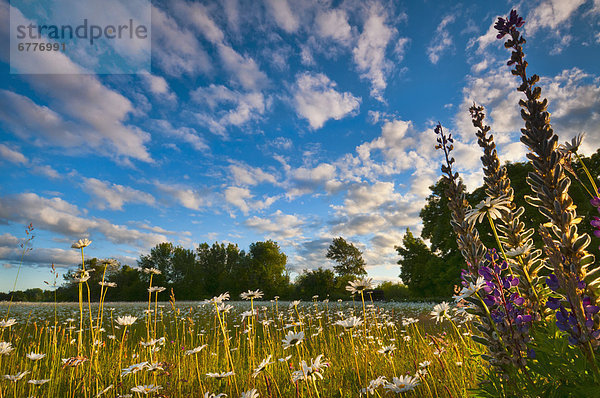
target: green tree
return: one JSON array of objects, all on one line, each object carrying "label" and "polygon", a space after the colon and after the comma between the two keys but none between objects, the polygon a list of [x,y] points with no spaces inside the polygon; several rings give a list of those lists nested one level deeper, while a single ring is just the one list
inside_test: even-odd
[{"label": "green tree", "polygon": [[281,250],[278,244],[271,240],[264,242],[256,242],[251,244],[249,248],[247,263],[248,289],[261,289],[267,297],[271,297],[275,295],[279,295],[287,290],[289,283],[289,277],[286,272],[287,257]]},{"label": "green tree", "polygon": [[[142,269],[155,268],[161,271],[161,275],[153,275],[152,280],[153,286],[160,286],[175,289],[180,299],[194,299],[198,297],[197,287],[197,272],[198,268],[196,262],[194,252],[191,250],[176,246],[169,242],[164,242],[155,246],[148,255],[142,255],[138,261],[138,266]],[[149,276],[144,274],[141,279],[147,282]]]},{"label": "green tree", "polygon": [[317,295],[322,299],[324,299],[333,293],[336,286],[336,278],[334,272],[331,270],[320,267],[314,270],[304,271],[297,277],[295,281],[296,294],[297,298],[310,299],[315,295]]},{"label": "green tree", "polygon": [[212,246],[207,243],[200,244],[196,250],[196,258],[198,265],[198,274],[201,278],[200,286],[203,286],[204,294],[210,297],[229,291],[233,297],[241,292],[242,285],[246,283],[248,278],[245,263],[246,259],[246,255],[244,251],[239,249],[238,245],[219,243],[215,242]]},{"label": "green tree", "polygon": [[412,296],[407,286],[401,283],[396,283],[389,281],[387,281],[380,284],[377,288],[384,292],[384,296],[386,301],[400,301],[409,299]]},{"label": "green tree", "polygon": [[421,238],[415,237],[408,228],[403,238],[402,246],[396,246],[395,249],[402,258],[397,262],[401,267],[400,277],[413,296],[418,297],[450,296],[453,290],[454,285],[459,282],[460,270],[452,269],[445,267],[445,262],[442,258],[434,255]]},{"label": "green tree", "polygon": [[356,247],[352,243],[348,243],[344,238],[340,237],[338,238],[334,238],[332,243],[329,247],[326,256],[328,258],[335,261],[338,264],[333,266],[338,275],[342,276],[343,275],[366,275],[367,273],[365,269],[365,262],[362,256],[362,252]]},{"label": "green tree", "polygon": [[109,291],[107,295],[107,300],[112,301],[138,301],[147,300],[148,296],[147,289],[147,282],[142,280],[142,274],[137,268],[133,268],[127,265],[123,265],[119,270],[119,271],[109,277],[109,281],[117,284],[116,288],[109,288]]}]

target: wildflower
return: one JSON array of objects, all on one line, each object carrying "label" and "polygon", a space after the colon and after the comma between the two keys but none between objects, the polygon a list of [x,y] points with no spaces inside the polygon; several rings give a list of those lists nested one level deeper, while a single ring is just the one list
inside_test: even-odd
[{"label": "wildflower", "polygon": [[409,325],[414,323],[418,323],[419,321],[418,319],[410,317],[408,317],[402,319],[402,326],[405,327]]},{"label": "wildflower", "polygon": [[257,310],[252,311],[252,310],[250,311],[246,311],[241,314],[242,316],[242,322],[246,319],[244,318],[250,317],[254,315],[258,314]]},{"label": "wildflower", "polygon": [[288,356],[283,358],[279,358],[278,361],[282,362],[286,362],[290,360],[292,356],[290,355]]},{"label": "wildflower", "polygon": [[149,293],[153,293],[158,292],[156,293],[162,292],[166,290],[166,288],[157,286],[153,286],[147,289]]},{"label": "wildflower", "polygon": [[313,360],[311,358],[311,364],[309,365],[304,361],[301,362],[300,367],[301,369],[292,373],[292,381],[296,382],[300,380],[315,380],[318,378],[323,379],[322,372],[329,364],[325,362],[322,362],[323,354],[321,354]]},{"label": "wildflower", "polygon": [[424,362],[420,362],[419,365],[422,368],[426,368],[430,366],[431,362],[429,361],[422,361]]},{"label": "wildflower", "polygon": [[129,326],[133,324],[137,319],[137,317],[126,315],[128,316],[117,317],[116,323],[121,326]]},{"label": "wildflower", "polygon": [[293,331],[289,331],[288,333],[282,341],[283,343],[283,349],[286,349],[300,344],[304,338],[304,332],[302,331],[295,333]]},{"label": "wildflower", "polygon": [[252,375],[255,379],[268,365],[275,363],[273,362],[269,362],[271,358],[271,355],[268,355],[268,357],[262,361],[254,371]]},{"label": "wildflower", "polygon": [[433,309],[430,314],[432,318],[436,319],[436,322],[441,322],[444,318],[448,317],[448,311],[449,311],[451,307],[450,306],[447,302],[442,302],[442,303],[435,305]]},{"label": "wildflower", "polygon": [[558,147],[558,150],[563,153],[571,152],[572,153],[576,153],[578,150],[585,136],[585,133],[582,133],[577,135],[570,141],[572,142],[566,142]]},{"label": "wildflower", "polygon": [[465,215],[466,221],[472,224],[480,223],[487,214],[493,219],[501,218],[502,212],[510,212],[509,206],[511,202],[505,195],[497,198],[493,198],[488,197],[473,208],[468,211]]},{"label": "wildflower", "polygon": [[506,251],[506,255],[509,257],[516,257],[524,254],[532,250],[532,245],[528,244],[522,246],[509,250]]},{"label": "wildflower", "polygon": [[190,350],[185,351],[185,355],[191,355],[196,354],[203,350],[203,349],[207,347],[207,346],[205,343],[204,345],[198,346]]},{"label": "wildflower", "polygon": [[10,318],[10,319],[0,321],[0,328],[3,328],[10,327],[16,324],[17,323],[15,319],[14,318]]},{"label": "wildflower", "polygon": [[226,313],[230,311],[230,310],[234,308],[232,305],[223,303],[220,303],[216,305],[219,312]]},{"label": "wildflower", "polygon": [[223,302],[224,301],[229,300],[230,296],[228,292],[227,292],[217,296],[213,297],[209,302],[215,304],[219,304]]},{"label": "wildflower", "polygon": [[98,282],[100,286],[105,287],[109,287],[113,288],[117,286],[117,284],[113,282],[109,282],[101,281],[102,282]]},{"label": "wildflower", "polygon": [[[141,345],[145,347],[151,347],[156,345],[157,344],[164,345],[165,343],[165,337],[161,337],[157,339],[152,339],[147,342],[141,341],[140,340],[140,345]],[[109,338],[111,337],[109,336],[108,336]]]},{"label": "wildflower", "polygon": [[0,342],[0,355],[9,355],[14,349],[11,342]]},{"label": "wildflower", "polygon": [[16,382],[20,380],[25,376],[30,373],[29,371],[26,371],[18,373],[15,375],[4,375],[4,378],[11,381],[16,383]]},{"label": "wildflower", "polygon": [[29,359],[34,361],[39,360],[45,357],[47,355],[45,354],[37,354],[33,352],[30,353],[25,356]]},{"label": "wildflower", "polygon": [[295,300],[291,302],[290,301],[289,308],[293,308],[297,307],[300,303],[302,301],[298,300]]},{"label": "wildflower", "polygon": [[355,327],[359,326],[364,322],[359,318],[358,318],[354,316],[345,320],[341,320],[334,323],[337,325],[341,326],[345,329],[352,329]]},{"label": "wildflower", "polygon": [[146,371],[148,372],[152,372],[160,370],[164,370],[162,366],[162,363],[149,363],[146,367]]},{"label": "wildflower", "polygon": [[137,373],[137,372],[142,370],[148,368],[150,364],[146,361],[141,363],[130,365],[129,367],[122,369],[121,375],[122,377],[131,374]]},{"label": "wildflower", "polygon": [[475,283],[471,282],[468,286],[464,286],[458,295],[452,297],[458,302],[468,297],[470,297],[478,291],[484,286],[486,285],[484,278],[479,276]]},{"label": "wildflower", "polygon": [[387,346],[383,346],[379,351],[378,349],[378,353],[385,355],[390,354],[395,350],[396,350],[396,346],[394,345],[389,345]]},{"label": "wildflower", "polygon": [[83,271],[81,270],[77,272],[78,276],[74,276],[73,279],[74,282],[79,283],[83,283],[90,279],[90,276],[88,271]]},{"label": "wildflower", "polygon": [[70,358],[62,359],[63,367],[63,368],[68,367],[75,367],[87,361],[87,358],[83,356],[76,356]]},{"label": "wildflower", "polygon": [[414,390],[418,386],[419,382],[417,378],[410,376],[402,376],[398,377],[393,377],[391,384],[389,382],[383,387],[391,391],[396,393],[400,393]]},{"label": "wildflower", "polygon": [[216,398],[227,397],[227,394],[224,393],[214,394],[207,391],[206,393],[205,391],[203,398]]},{"label": "wildflower", "polygon": [[361,279],[357,279],[354,281],[349,282],[349,286],[346,286],[346,290],[354,294],[362,292],[365,290],[373,289],[373,285],[372,278],[363,278]]},{"label": "wildflower", "polygon": [[96,398],[98,398],[102,395],[107,392],[114,387],[112,383],[111,385],[110,385],[101,391],[96,395]]},{"label": "wildflower", "polygon": [[240,297],[245,300],[259,299],[263,297],[263,292],[257,289],[256,291],[249,290],[240,294]]},{"label": "wildflower", "polygon": [[80,249],[88,246],[93,242],[85,238],[81,239],[71,245],[71,247],[75,249]]},{"label": "wildflower", "polygon": [[368,386],[367,387],[362,389],[363,394],[368,392],[368,393],[373,395],[377,392],[374,391],[379,387],[384,385],[387,384],[387,380],[386,380],[385,376],[379,376],[378,378],[370,381]]},{"label": "wildflower", "polygon": [[319,354],[313,361],[311,358],[311,367],[313,371],[318,372],[323,372],[321,371],[325,369],[323,368],[329,367],[329,363],[325,362],[322,361],[322,360],[324,356],[323,354]]},{"label": "wildflower", "polygon": [[147,274],[158,275],[159,275],[162,273],[159,269],[150,267],[152,268],[143,268],[143,272]]},{"label": "wildflower", "polygon": [[150,393],[158,392],[162,387],[158,385],[151,384],[149,385],[139,385],[131,388],[131,391],[134,392],[142,393],[146,395]]},{"label": "wildflower", "polygon": [[34,385],[42,385],[50,381],[52,379],[43,379],[39,380],[31,379],[33,380],[28,380],[28,383]]},{"label": "wildflower", "polygon": [[511,10],[509,18],[505,19],[500,17],[494,26],[495,29],[499,31],[497,38],[500,39],[504,37],[505,35],[510,33],[517,27],[522,27],[525,22],[521,16],[520,18],[515,10]]},{"label": "wildflower", "polygon": [[231,372],[213,373],[206,373],[206,376],[220,380],[234,375],[234,372],[230,371]]},{"label": "wildflower", "polygon": [[258,398],[259,396],[259,395],[256,389],[254,389],[244,392],[242,392],[242,394],[240,398]]}]

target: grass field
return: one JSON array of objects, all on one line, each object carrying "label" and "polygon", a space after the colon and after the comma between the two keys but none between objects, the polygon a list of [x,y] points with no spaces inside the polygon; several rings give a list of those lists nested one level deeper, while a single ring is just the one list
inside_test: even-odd
[{"label": "grass field", "polygon": [[[203,303],[187,302],[105,303],[102,308],[96,303],[81,309],[77,303],[13,303],[1,330],[0,365],[2,397],[122,397],[129,396],[210,397],[225,394],[230,397],[343,397],[399,395],[431,397],[458,397],[467,395],[482,367],[476,346],[469,338],[469,323],[453,311],[441,311],[438,324],[430,315],[433,303],[364,303],[359,299],[353,302],[298,302],[260,301],[230,302],[222,296]],[[0,307],[3,314],[7,314],[9,305],[4,302]]]}]

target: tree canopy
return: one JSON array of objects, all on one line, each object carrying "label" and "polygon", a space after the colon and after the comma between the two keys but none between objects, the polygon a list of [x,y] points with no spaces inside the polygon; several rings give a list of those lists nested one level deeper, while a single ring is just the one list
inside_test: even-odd
[{"label": "tree canopy", "polygon": [[329,247],[327,252],[326,257],[333,260],[337,263],[334,268],[338,275],[342,276],[345,275],[366,275],[367,273],[365,269],[365,262],[362,256],[362,252],[356,247],[352,243],[348,243],[343,237],[337,237],[339,238],[334,238],[332,243]]}]

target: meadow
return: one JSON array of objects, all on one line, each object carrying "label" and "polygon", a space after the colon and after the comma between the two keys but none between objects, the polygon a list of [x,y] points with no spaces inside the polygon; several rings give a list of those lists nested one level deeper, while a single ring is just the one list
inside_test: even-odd
[{"label": "meadow", "polygon": [[[0,372],[3,376],[0,396],[76,397],[178,396],[231,397],[347,397],[406,394],[414,396],[441,397],[468,396],[467,390],[475,385],[473,376],[481,366],[474,343],[467,337],[470,333],[467,318],[444,307],[439,312],[439,324],[430,316],[434,303],[374,303],[361,301],[361,290],[354,301],[281,302],[277,300],[259,301],[260,291],[247,292],[258,299],[230,302],[225,295],[202,302],[97,303],[91,305],[91,319],[87,304],[81,313],[78,303],[15,303],[10,306],[11,320],[3,321]],[[3,303],[0,308],[4,314],[8,311],[9,303]]]}]

